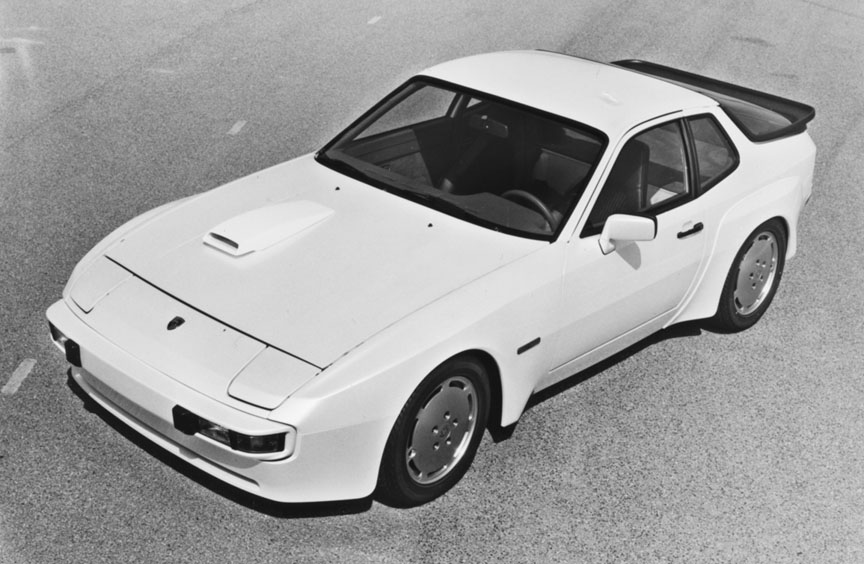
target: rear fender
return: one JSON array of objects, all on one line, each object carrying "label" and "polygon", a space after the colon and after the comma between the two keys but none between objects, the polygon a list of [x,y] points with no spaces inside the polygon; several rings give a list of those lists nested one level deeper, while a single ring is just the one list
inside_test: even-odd
[{"label": "rear fender", "polygon": [[719,227],[710,248],[708,261],[696,285],[696,290],[679,314],[670,321],[668,325],[691,320],[710,318],[716,313],[722,289],[735,256],[748,237],[759,225],[773,218],[780,218],[785,226],[787,238],[786,259],[793,258],[797,249],[797,224],[803,202],[801,198],[802,184],[800,177],[787,177],[767,185],[734,205],[719,221]]}]

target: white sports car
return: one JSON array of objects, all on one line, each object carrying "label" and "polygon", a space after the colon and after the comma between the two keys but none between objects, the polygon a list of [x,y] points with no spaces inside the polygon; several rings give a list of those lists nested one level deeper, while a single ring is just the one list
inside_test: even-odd
[{"label": "white sports car", "polygon": [[517,421],[531,395],[674,323],[705,318],[726,332],[746,329],[762,316],[775,294],[786,260],[796,254],[798,216],[811,194],[815,148],[805,128],[815,111],[808,105],[639,60],[604,64],[539,50],[476,55],[438,65],[408,80],[315,154],[303,156],[202,194],[162,206],[127,223],[98,244],[75,268],[61,299],[47,310],[53,340],[66,354],[75,382],[105,409],[156,444],[229,484],[274,501],[299,502],[375,497],[394,506],[424,504],[448,490],[469,467],[485,429],[507,428]]}]

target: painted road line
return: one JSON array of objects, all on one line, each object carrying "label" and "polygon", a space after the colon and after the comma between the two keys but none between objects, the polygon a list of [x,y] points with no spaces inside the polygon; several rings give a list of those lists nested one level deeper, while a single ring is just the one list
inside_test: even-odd
[{"label": "painted road line", "polygon": [[379,22],[382,18],[381,16],[376,16],[372,18],[366,23],[369,25],[373,25]]},{"label": "painted road line", "polygon": [[247,122],[242,120],[241,121],[237,121],[228,132],[227,134],[230,135],[237,135],[243,128],[246,124]]},{"label": "painted road line", "polygon": [[30,373],[36,364],[36,360],[27,358],[23,360],[16,369],[7,383],[0,390],[0,394],[7,395],[15,394],[20,386]]}]

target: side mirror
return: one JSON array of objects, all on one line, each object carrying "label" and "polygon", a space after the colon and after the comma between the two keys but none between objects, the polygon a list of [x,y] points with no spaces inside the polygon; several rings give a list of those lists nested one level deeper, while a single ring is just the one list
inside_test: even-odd
[{"label": "side mirror", "polygon": [[599,240],[600,248],[604,255],[608,254],[614,250],[618,241],[652,241],[656,236],[656,220],[651,218],[621,214],[613,214],[607,218]]}]

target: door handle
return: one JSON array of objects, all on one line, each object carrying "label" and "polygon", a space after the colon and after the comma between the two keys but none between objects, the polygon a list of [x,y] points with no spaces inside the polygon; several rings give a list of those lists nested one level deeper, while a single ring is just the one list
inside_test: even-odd
[{"label": "door handle", "polygon": [[704,226],[702,222],[698,222],[690,230],[682,231],[677,234],[677,238],[680,239],[684,238],[697,233],[703,230]]}]

